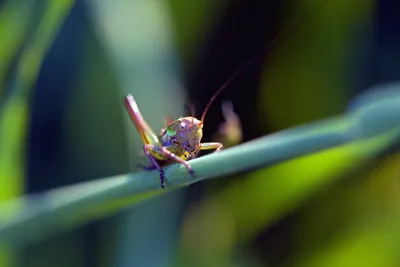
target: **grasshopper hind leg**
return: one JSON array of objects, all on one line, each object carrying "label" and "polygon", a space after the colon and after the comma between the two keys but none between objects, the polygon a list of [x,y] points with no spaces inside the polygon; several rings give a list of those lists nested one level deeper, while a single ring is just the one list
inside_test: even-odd
[{"label": "grasshopper hind leg", "polygon": [[157,161],[151,154],[149,150],[154,147],[148,144],[145,144],[144,147],[144,152],[147,157],[148,157],[152,164],[152,166],[148,166],[145,168],[152,168],[153,170],[156,169],[158,170],[160,174],[160,180],[162,189],[163,188],[165,188],[164,183],[165,185],[165,181],[164,172],[160,165],[159,165]]}]

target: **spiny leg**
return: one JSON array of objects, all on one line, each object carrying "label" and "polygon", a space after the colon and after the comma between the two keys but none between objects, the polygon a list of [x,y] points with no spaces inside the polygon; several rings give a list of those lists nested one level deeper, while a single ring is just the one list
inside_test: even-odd
[{"label": "spiny leg", "polygon": [[132,95],[128,94],[125,98],[125,105],[129,115],[131,119],[138,131],[142,139],[145,144],[158,144],[160,141],[158,137],[144,119],[139,109],[135,100]]},{"label": "spiny leg", "polygon": [[218,152],[223,148],[223,144],[216,142],[210,142],[208,143],[201,143],[200,146],[200,150],[210,150],[214,149],[216,150],[212,153],[216,153]]},{"label": "spiny leg", "polygon": [[190,174],[194,174],[194,172],[191,166],[187,162],[170,151],[165,147],[160,147],[148,144],[144,146],[146,146],[148,150],[152,150],[153,152],[161,154],[166,157],[182,164],[185,166]]},{"label": "spiny leg", "polygon": [[207,143],[200,143],[200,146],[196,152],[195,151],[191,157],[192,159],[197,158],[198,155],[201,150],[209,150],[216,149],[215,151],[210,154],[213,154],[219,152],[223,147],[224,146],[220,143],[216,142],[211,142]]},{"label": "spiny leg", "polygon": [[144,147],[144,152],[149,159],[153,165],[159,172],[160,173],[161,187],[164,188],[164,184],[165,180],[164,173],[163,169],[160,167],[155,158],[151,155],[150,150],[155,151],[157,151],[157,149],[155,149],[155,146],[149,144],[145,144]]},{"label": "spiny leg", "polygon": [[[144,119],[141,113],[133,96],[129,94],[125,98],[125,105],[127,109],[129,115],[132,121],[140,134],[143,141],[146,144],[158,144],[160,141],[158,137]],[[157,163],[155,159],[149,152],[145,144],[144,150],[145,155],[149,158],[152,164],[150,166],[140,165],[137,166],[143,168],[146,170],[152,170],[157,169],[160,171],[160,175],[163,182],[163,173],[161,167]]]},{"label": "spiny leg", "polygon": [[152,162],[155,167],[159,170],[160,174],[160,178],[162,181],[162,185],[165,181],[164,176],[164,172],[155,159],[151,154],[150,151],[161,154],[166,157],[182,164],[187,168],[188,172],[192,175],[194,175],[194,172],[191,166],[187,162],[168,150],[166,147],[161,147],[148,144],[144,144],[146,154]]},{"label": "spiny leg", "polygon": [[182,164],[187,168],[188,172],[192,175],[194,175],[194,172],[190,164],[184,160],[168,150],[167,149],[166,147],[161,147],[160,149],[163,154],[169,158]]}]

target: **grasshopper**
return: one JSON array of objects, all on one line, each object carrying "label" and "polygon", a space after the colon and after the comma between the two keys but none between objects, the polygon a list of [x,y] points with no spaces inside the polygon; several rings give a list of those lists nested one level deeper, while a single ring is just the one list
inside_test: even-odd
[{"label": "grasshopper", "polygon": [[166,128],[162,129],[160,134],[156,135],[152,129],[144,119],[133,96],[129,93],[125,98],[125,105],[132,121],[137,129],[144,143],[144,153],[149,159],[152,165],[143,167],[148,170],[156,169],[160,172],[161,187],[164,188],[165,179],[163,170],[161,166],[171,161],[174,161],[183,164],[191,175],[195,175],[191,166],[187,161],[196,157],[201,150],[216,150],[212,153],[217,153],[223,148],[223,144],[216,142],[201,143],[203,131],[204,118],[212,102],[223,87],[221,87],[213,96],[205,109],[200,120],[192,116],[182,117],[175,120],[168,121]]},{"label": "grasshopper", "polygon": [[183,164],[187,169],[189,173],[193,176],[194,172],[191,166],[187,161],[196,157],[201,150],[216,150],[212,153],[218,153],[223,147],[223,143],[215,142],[201,143],[203,132],[203,126],[205,117],[211,105],[217,97],[236,77],[247,69],[257,60],[261,58],[260,55],[264,53],[268,47],[266,47],[249,60],[240,68],[233,73],[227,81],[214,93],[203,112],[200,120],[193,116],[181,117],[175,120],[168,120],[166,128],[162,129],[160,134],[157,136],[144,119],[133,96],[129,93],[125,98],[125,105],[128,113],[131,119],[139,133],[144,143],[144,152],[151,162],[151,166],[141,166],[148,170],[152,170],[156,169],[160,172],[161,187],[164,188],[165,179],[163,170],[161,166],[173,161]]}]

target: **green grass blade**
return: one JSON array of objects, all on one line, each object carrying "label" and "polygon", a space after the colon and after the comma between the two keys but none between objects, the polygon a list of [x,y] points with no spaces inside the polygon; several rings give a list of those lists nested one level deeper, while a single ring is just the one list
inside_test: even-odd
[{"label": "green grass blade", "polygon": [[[225,150],[218,154],[206,156],[190,161],[196,173],[196,178],[191,177],[183,166],[176,164],[165,168],[165,173],[168,183],[172,187],[176,187],[202,180],[257,169],[301,156],[353,142],[365,155],[372,155],[386,148],[398,140],[400,136],[400,94],[396,97],[381,99],[376,103],[370,103],[345,116],[331,119],[287,130],[268,136]],[[169,191],[159,189],[159,172],[153,171],[129,174],[106,178],[52,190],[39,195],[14,200],[1,206],[3,212],[0,216],[0,240],[5,240],[22,244],[43,237],[47,234],[67,228],[75,226],[79,223],[92,220],[90,214],[96,213],[96,218],[104,216],[145,198],[141,193],[156,194]],[[6,211],[19,210],[15,216]]]}]

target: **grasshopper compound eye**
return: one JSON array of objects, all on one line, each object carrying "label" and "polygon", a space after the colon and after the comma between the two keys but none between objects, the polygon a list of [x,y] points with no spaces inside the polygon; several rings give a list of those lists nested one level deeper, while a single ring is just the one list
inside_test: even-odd
[{"label": "grasshopper compound eye", "polygon": [[180,126],[180,130],[182,131],[185,131],[186,127],[186,124],[183,122],[181,122],[179,128]]}]

